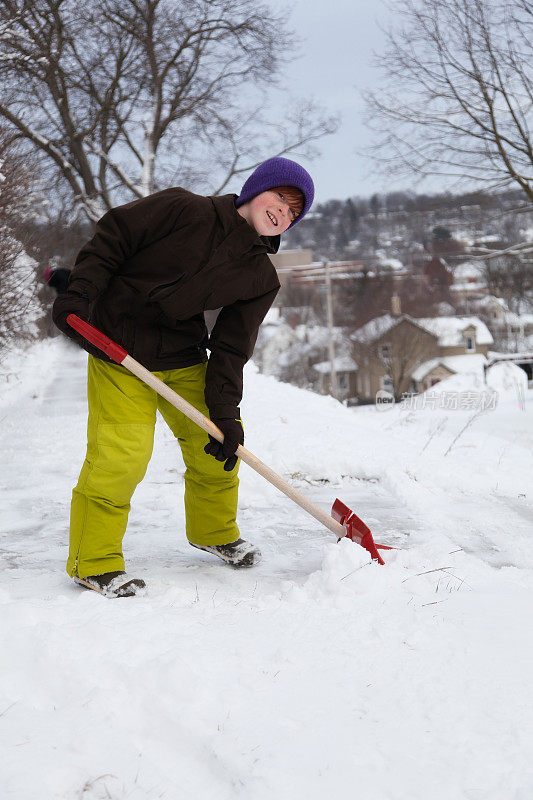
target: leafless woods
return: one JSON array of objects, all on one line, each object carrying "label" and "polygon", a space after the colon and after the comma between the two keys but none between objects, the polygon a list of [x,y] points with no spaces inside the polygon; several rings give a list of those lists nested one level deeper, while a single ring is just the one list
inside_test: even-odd
[{"label": "leafless woods", "polygon": [[387,48],[377,60],[383,80],[381,88],[366,95],[371,122],[382,134],[374,154],[387,170],[404,171],[421,175],[453,176],[493,188],[520,187],[528,204],[533,203],[533,4],[528,0],[399,0],[392,6],[401,23],[387,33]]},{"label": "leafless woods", "polygon": [[265,113],[265,91],[278,83],[294,53],[295,41],[282,16],[253,0],[88,0],[81,4],[74,0],[3,0],[0,12],[0,117],[39,155],[53,182],[68,192],[93,221],[112,205],[140,197],[173,183],[208,187],[211,192],[222,191],[234,175],[246,171],[267,155],[296,152],[309,154],[318,138],[335,130],[336,120],[324,117],[311,101],[296,102],[277,122]]}]

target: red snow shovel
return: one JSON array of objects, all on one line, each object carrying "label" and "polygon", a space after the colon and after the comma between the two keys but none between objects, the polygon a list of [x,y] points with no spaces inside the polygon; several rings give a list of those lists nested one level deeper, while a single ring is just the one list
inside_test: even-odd
[{"label": "red snow shovel", "polygon": [[[378,563],[385,564],[377,549],[393,549],[387,546],[375,544],[370,530],[358,516],[337,498],[333,504],[331,516],[288,483],[241,445],[236,450],[237,456],[265,478],[312,516],[324,525],[339,538],[346,537],[365,548]],[[215,424],[130,356],[123,348],[97,329],[74,314],[69,314],[67,318],[68,324],[117,363],[125,367],[218,441],[223,442],[224,436]]]}]

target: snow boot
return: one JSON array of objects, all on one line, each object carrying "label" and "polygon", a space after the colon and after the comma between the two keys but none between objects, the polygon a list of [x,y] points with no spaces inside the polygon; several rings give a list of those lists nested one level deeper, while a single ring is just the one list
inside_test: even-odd
[{"label": "snow boot", "polygon": [[142,590],[146,587],[144,580],[127,575],[125,571],[115,571],[81,578],[76,576],[73,580],[78,584],[95,591],[107,597],[128,597],[140,594]]},{"label": "snow boot", "polygon": [[213,554],[217,556],[227,563],[235,567],[248,567],[257,564],[261,559],[261,551],[257,547],[240,538],[237,540],[228,544],[214,545],[201,545],[190,542],[191,546]]}]

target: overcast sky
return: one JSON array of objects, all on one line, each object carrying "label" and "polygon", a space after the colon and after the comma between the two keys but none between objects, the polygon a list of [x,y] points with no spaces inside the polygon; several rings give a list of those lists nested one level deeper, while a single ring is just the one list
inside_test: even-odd
[{"label": "overcast sky", "polygon": [[[356,153],[357,148],[370,144],[371,137],[363,122],[364,105],[358,90],[377,84],[377,72],[372,66],[372,50],[379,51],[384,46],[384,35],[378,26],[386,24],[391,15],[381,0],[291,0],[284,8],[290,8],[290,25],[304,41],[304,55],[290,66],[292,94],[303,97],[312,96],[330,111],[343,114],[340,131],[319,143],[322,155],[312,162],[301,162],[311,173],[315,181],[317,202],[322,202],[328,199],[370,194],[398,187],[398,183],[389,187],[385,178],[372,172],[372,164]],[[280,3],[276,0],[274,6],[279,9]]]}]

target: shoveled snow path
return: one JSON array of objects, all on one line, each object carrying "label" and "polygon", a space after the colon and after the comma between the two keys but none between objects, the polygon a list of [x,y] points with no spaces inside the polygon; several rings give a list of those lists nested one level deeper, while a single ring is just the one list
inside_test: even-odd
[{"label": "shoveled snow path", "polygon": [[[0,457],[7,468],[2,475],[1,487],[6,515],[2,527],[5,538],[3,567],[32,570],[40,574],[47,569],[46,584],[52,579],[56,588],[66,584],[67,578],[62,569],[66,556],[70,496],[85,454],[86,401],[86,357],[76,349],[58,341],[56,347],[62,358],[52,360],[43,387],[37,386],[2,410],[3,424]],[[184,465],[177,444],[159,416],[154,451],[145,479],[135,492],[125,543],[128,571],[145,574],[154,590],[158,580],[175,583],[176,571],[191,574],[213,568],[217,574],[221,567],[212,557],[194,550],[188,545],[184,535],[183,484]],[[334,536],[243,464],[241,470],[241,497],[239,521],[242,537],[260,541],[264,563],[252,574],[275,588],[285,576],[300,583],[322,564],[324,545],[335,541]],[[336,495],[353,508],[371,525],[377,522],[388,543],[392,544],[410,534],[417,524],[405,505],[380,486],[376,478],[358,480],[355,476],[331,482],[297,476],[292,483],[328,512]],[[259,502],[269,501],[268,506],[247,501],[246,481]]]},{"label": "shoveled snow path", "polygon": [[[443,530],[431,530],[371,473],[356,469],[334,476],[324,447],[337,447],[340,461],[350,461],[340,442],[331,444],[318,419],[311,450],[282,456],[304,492],[326,509],[337,494],[371,524],[376,537],[403,548],[388,555],[386,569],[369,563],[366,553],[347,541],[337,545],[331,535],[242,466],[241,534],[260,544],[265,560],[254,570],[234,571],[188,546],[183,535],[182,464],[176,444],[160,422],[149,472],[135,495],[125,544],[128,570],[148,579],[146,597],[112,602],[74,586],[64,573],[70,493],[83,459],[86,417],[84,356],[60,341],[41,348],[42,367],[7,394],[1,407],[0,484],[2,493],[0,600],[0,783],[5,799],[194,798],[321,798],[355,793],[366,800],[463,800],[526,800],[533,792],[529,754],[533,736],[533,717],[528,699],[533,664],[530,631],[532,572],[511,567],[496,570],[474,556],[459,551]],[[271,384],[258,376],[250,393],[270,391]],[[273,452],[284,451],[278,428],[274,430]],[[286,386],[270,402],[283,408]],[[322,402],[301,392],[301,404]],[[262,437],[250,429],[247,445]],[[314,451],[317,469],[307,469]]]}]

